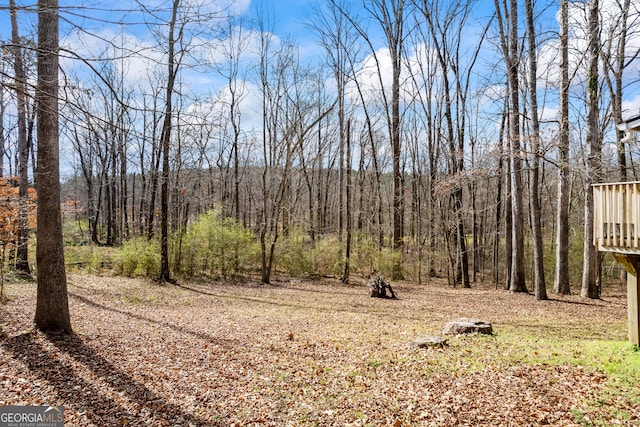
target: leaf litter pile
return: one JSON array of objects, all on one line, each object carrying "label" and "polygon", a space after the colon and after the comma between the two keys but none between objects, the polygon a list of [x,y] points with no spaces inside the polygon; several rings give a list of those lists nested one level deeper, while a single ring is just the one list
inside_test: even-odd
[{"label": "leaf litter pile", "polygon": [[[176,286],[131,279],[77,275],[69,277],[69,300],[74,336],[45,335],[31,328],[35,307],[35,283],[11,283],[6,287],[10,302],[0,308],[0,405],[64,405],[66,426],[145,425],[164,426],[294,426],[573,425],[599,419],[602,423],[639,424],[640,414],[623,396],[605,393],[607,373],[595,367],[580,350],[582,343],[598,340],[626,341],[626,303],[621,295],[590,301],[571,296],[538,303],[531,295],[515,294],[480,285],[470,289],[455,289],[435,280],[426,285],[394,283],[399,300],[369,298],[366,284],[346,286],[332,280],[280,282],[274,285],[185,283]],[[493,322],[494,335],[467,335],[451,337],[443,348],[412,348],[411,343],[418,338],[439,334],[447,321],[465,317]],[[619,420],[607,409],[616,404],[626,415]],[[570,341],[576,345],[555,348],[554,343]]]}]

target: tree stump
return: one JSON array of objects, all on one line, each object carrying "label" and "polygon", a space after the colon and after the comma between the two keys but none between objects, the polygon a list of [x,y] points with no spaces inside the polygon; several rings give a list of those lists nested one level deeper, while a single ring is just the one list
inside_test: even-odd
[{"label": "tree stump", "polygon": [[487,334],[491,335],[493,332],[491,323],[479,320],[463,318],[457,320],[448,322],[445,326],[442,333],[445,335],[454,335],[474,333]]},{"label": "tree stump", "polygon": [[[389,282],[381,275],[375,274],[369,279],[370,295],[371,297],[396,299],[396,296]],[[389,291],[389,295],[387,295],[387,290]]]}]

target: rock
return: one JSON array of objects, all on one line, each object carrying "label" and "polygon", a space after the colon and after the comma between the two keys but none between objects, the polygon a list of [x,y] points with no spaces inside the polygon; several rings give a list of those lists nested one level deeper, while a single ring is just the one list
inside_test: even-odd
[{"label": "rock", "polygon": [[479,320],[462,318],[457,320],[448,322],[445,326],[442,333],[445,335],[454,335],[474,333],[489,334],[490,336],[493,332],[491,323]]},{"label": "rock", "polygon": [[411,348],[426,348],[433,347],[442,348],[447,345],[447,340],[441,337],[437,336],[428,336],[430,337],[419,338],[415,340],[411,343]]}]

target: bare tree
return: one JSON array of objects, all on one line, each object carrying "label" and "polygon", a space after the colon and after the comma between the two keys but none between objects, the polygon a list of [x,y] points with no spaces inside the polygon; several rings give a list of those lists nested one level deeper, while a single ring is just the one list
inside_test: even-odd
[{"label": "bare tree", "polygon": [[[500,32],[501,46],[507,69],[507,75],[508,91],[510,99],[509,112],[510,110],[509,121],[510,163],[512,173],[511,186],[512,210],[512,225],[511,229],[513,246],[509,282],[509,289],[514,292],[526,292],[524,269],[524,224],[522,180],[523,174],[523,168],[521,144],[519,86],[518,66],[519,62],[518,11],[517,0],[509,0],[509,4],[500,5],[499,0],[495,0],[495,6]],[[508,32],[504,29],[505,23],[503,19],[503,8],[505,14],[509,17],[508,26]]]},{"label": "bare tree", "polygon": [[461,44],[458,35],[464,28],[468,21],[473,5],[471,1],[442,2],[423,0],[417,4],[420,13],[424,16],[439,66],[439,75],[442,80],[442,90],[444,122],[444,129],[437,132],[444,137],[449,153],[448,165],[450,176],[453,182],[450,200],[454,217],[454,229],[456,252],[455,259],[455,281],[465,287],[470,287],[468,254],[463,215],[464,203],[463,197],[464,181],[459,179],[465,171],[465,151],[468,135],[468,98],[471,76],[489,25],[487,25],[466,60],[466,64],[460,57]]},{"label": "bare tree", "polygon": [[[344,15],[350,13],[347,3],[330,0],[328,4],[328,10],[317,9],[315,13],[316,17],[310,26],[319,36],[320,42],[327,54],[327,62],[332,72],[336,82],[338,126],[338,169],[339,175],[338,192],[339,196],[338,217],[339,238],[341,242],[345,231],[347,235],[347,240],[345,244],[345,268],[342,280],[348,283],[349,273],[349,260],[351,249],[351,202],[349,198],[351,193],[350,171],[351,159],[347,153],[345,166],[345,145],[350,137],[346,128],[346,110],[347,106],[346,89],[348,82],[353,79],[353,59],[357,54],[355,39],[357,36]],[[350,152],[350,147],[346,149]]]},{"label": "bare tree", "polygon": [[168,35],[167,72],[166,93],[164,111],[164,116],[160,139],[160,143],[162,151],[161,207],[161,235],[160,239],[161,257],[160,279],[166,281],[171,281],[171,274],[169,264],[169,250],[168,245],[169,223],[169,195],[170,161],[169,163],[173,112],[173,103],[174,89],[177,75],[181,63],[178,57],[176,59],[176,44],[181,42],[183,32],[183,28],[178,28],[178,34],[176,34],[176,26],[180,4],[180,0],[174,0],[169,24]]},{"label": "bare tree", "polygon": [[[630,52],[628,50],[628,39],[637,33],[638,27],[637,17],[638,13],[637,4],[632,5],[630,0],[623,0],[615,3],[618,7],[609,15],[603,17],[603,32],[604,40],[602,41],[601,52],[604,68],[603,76],[607,85],[611,99],[612,118],[615,124],[623,122],[622,113],[622,104],[624,83],[623,78],[625,71],[640,55],[640,49]],[[621,182],[627,181],[627,149],[622,141],[625,135],[624,131],[616,130],[617,159],[618,163],[619,178]],[[636,11],[631,10],[632,6]]]},{"label": "bare tree", "polygon": [[531,194],[530,199],[534,257],[534,287],[536,299],[541,300],[547,300],[543,252],[543,244],[541,220],[541,211],[539,190],[540,172],[540,127],[538,115],[537,86],[537,48],[534,21],[534,6],[532,0],[525,0],[528,41],[529,65],[529,93],[531,106],[530,110],[532,134],[532,148],[533,160],[531,178]]},{"label": "bare tree", "polygon": [[[384,82],[384,74],[380,60],[368,31],[346,10],[333,1],[369,47],[371,55],[376,65],[377,79],[380,86],[380,97],[386,119],[388,137],[390,141],[392,156],[393,199],[392,205],[393,229],[392,245],[395,250],[402,250],[403,238],[404,210],[403,206],[404,198],[403,190],[404,182],[400,159],[402,150],[401,135],[400,93],[404,38],[405,16],[405,0],[374,0],[370,2],[364,2],[363,8],[380,27],[385,35],[386,46],[389,52],[392,72],[391,88],[386,88]],[[401,259],[399,256],[393,268],[393,277],[398,278],[402,277]],[[386,92],[390,89],[390,93]]]},{"label": "bare tree", "polygon": [[599,125],[599,71],[600,45],[599,0],[590,0],[588,10],[588,58],[589,62],[587,80],[587,140],[589,148],[585,183],[584,249],[584,258],[581,296],[589,298],[599,298],[600,288],[599,255],[593,243],[593,225],[594,203],[591,185],[601,180],[601,139]]},{"label": "bare tree", "polygon": [[[438,172],[437,160],[440,147],[439,138],[436,137],[439,133],[435,125],[436,121],[432,100],[436,96],[438,77],[440,72],[437,55],[431,53],[435,51],[431,35],[428,31],[414,31],[410,33],[414,40],[414,46],[425,46],[424,50],[417,54],[414,61],[407,61],[414,97],[412,106],[415,110],[415,120],[421,122],[422,131],[416,130],[413,138],[415,143],[408,149],[413,150],[412,157],[414,164],[414,174],[418,174],[413,180],[416,229],[417,239],[419,239],[418,250],[418,260],[419,264],[418,281],[421,284],[422,253],[423,245],[427,242],[432,256],[428,256],[428,276],[436,276],[436,270],[435,260],[437,231],[435,211],[436,199],[435,189]],[[426,165],[422,165],[420,159],[420,147],[425,145],[426,138]],[[423,236],[423,205],[428,208],[425,236]],[[428,171],[428,178],[425,183],[423,176],[423,168]],[[424,197],[420,193],[420,188],[427,192]],[[416,19],[416,29],[420,24],[420,19]]]},{"label": "bare tree", "polygon": [[569,78],[568,21],[568,0],[560,0],[560,101],[559,124],[558,153],[558,174],[556,256],[554,287],[554,292],[564,294],[570,294],[569,271],[569,231],[570,227],[569,220],[570,173],[569,156],[569,88],[570,82]]},{"label": "bare tree", "polygon": [[6,64],[5,57],[6,59],[6,52],[2,49],[0,52],[0,178],[4,176],[4,160],[6,147],[5,126],[5,115],[6,107],[4,94],[5,86],[5,75],[7,74],[5,70]]},{"label": "bare tree", "polygon": [[351,122],[349,119],[346,126],[346,166],[346,187],[345,191],[346,205],[346,209],[345,213],[346,217],[346,234],[345,253],[344,270],[341,279],[343,283],[348,283],[350,275],[351,250],[352,240],[352,170],[351,147]]},{"label": "bare tree", "polygon": [[67,286],[62,235],[62,224],[60,206],[59,155],[58,75],[59,21],[58,0],[38,0],[38,73],[36,99],[37,111],[38,160],[37,169],[38,196],[37,215],[37,245],[36,250],[37,272],[37,296],[35,318],[34,322],[37,328],[43,331],[57,331],[65,333],[72,333],[68,303]]},{"label": "bare tree", "polygon": [[19,214],[18,235],[16,253],[16,270],[27,277],[31,275],[28,258],[28,176],[28,169],[29,149],[27,137],[27,82],[22,48],[18,30],[17,15],[17,8],[14,0],[10,0],[11,22],[14,66],[15,88],[17,101],[18,141],[18,169],[20,202],[19,207]]},{"label": "bare tree", "polygon": [[[403,173],[400,166],[400,159],[402,150],[401,137],[400,90],[404,36],[405,4],[404,0],[373,0],[370,5],[365,2],[365,7],[381,26],[384,32],[389,50],[392,67],[392,76],[391,99],[390,104],[386,102],[384,86],[382,86],[382,92],[387,114],[387,122],[392,151],[393,201],[393,248],[398,250],[402,248],[404,232],[403,228],[404,204],[404,184]],[[398,261],[394,266],[393,278],[397,279],[402,277],[401,259],[399,256]],[[381,78],[381,70],[377,69]]]}]

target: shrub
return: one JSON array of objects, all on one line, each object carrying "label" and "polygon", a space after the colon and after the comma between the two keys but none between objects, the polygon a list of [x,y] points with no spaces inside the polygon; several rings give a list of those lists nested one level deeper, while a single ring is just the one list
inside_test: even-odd
[{"label": "shrub", "polygon": [[80,270],[85,270],[95,274],[112,268],[114,255],[119,250],[108,247],[102,247],[89,244],[90,245],[69,246],[65,246],[65,263],[69,271]]},{"label": "shrub", "polygon": [[355,241],[352,259],[353,270],[365,276],[375,273],[381,274],[388,277],[394,277],[397,272],[395,270],[401,255],[399,252],[389,248],[379,248],[378,244],[374,241],[372,236],[361,235]]},{"label": "shrub", "polygon": [[114,257],[114,273],[120,275],[131,277],[155,277],[159,275],[161,262],[160,257],[160,249],[158,240],[149,240],[143,237],[137,237],[123,243],[122,247],[117,251]]},{"label": "shrub", "polygon": [[89,234],[89,223],[87,219],[80,220],[67,220],[63,221],[63,226],[64,246],[78,246],[87,244],[90,239]]},{"label": "shrub", "polygon": [[247,270],[256,263],[259,256],[259,250],[253,234],[232,218],[224,218],[219,210],[211,210],[198,218],[196,222],[188,226],[181,236],[178,232],[173,238],[174,260],[174,270],[188,277],[202,274],[207,275],[219,275],[225,278]]},{"label": "shrub", "polygon": [[344,257],[343,248],[344,244],[339,242],[337,236],[327,236],[322,239],[317,241],[315,246],[311,251],[311,257],[313,265],[313,269],[316,274],[340,276],[343,272],[344,264]]},{"label": "shrub", "polygon": [[296,229],[291,229],[287,236],[283,236],[276,247],[275,258],[275,265],[279,268],[285,271],[290,275],[295,276],[313,275],[314,271],[311,254],[311,242],[307,235]]}]

